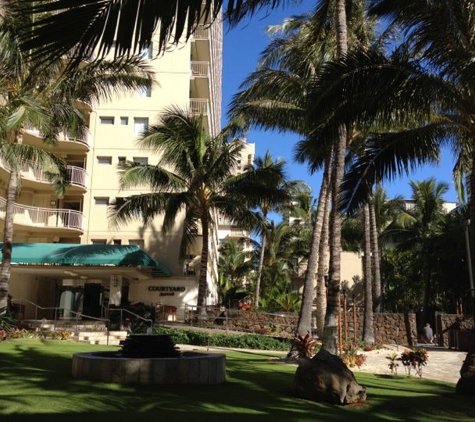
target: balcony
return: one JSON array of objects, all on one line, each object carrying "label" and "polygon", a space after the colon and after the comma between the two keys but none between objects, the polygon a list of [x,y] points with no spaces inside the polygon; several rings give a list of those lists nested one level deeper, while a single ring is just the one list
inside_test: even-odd
[{"label": "balcony", "polygon": [[[84,214],[76,210],[66,209],[56,209],[28,206],[15,203],[14,206],[14,224],[38,228],[44,228],[48,229],[57,228],[84,231],[85,219]],[[6,205],[6,199],[0,197],[0,219],[5,219]]]},{"label": "balcony", "polygon": [[191,98],[190,101],[190,111],[193,116],[197,116],[202,115],[204,120],[205,125],[205,129],[209,132],[211,127],[209,107],[209,99],[203,99]]},{"label": "balcony", "polygon": [[[89,134],[88,132],[75,136],[64,131],[58,133],[57,140],[59,145],[54,147],[55,150],[67,148],[74,152],[87,152],[89,149]],[[47,149],[43,141],[43,134],[36,128],[27,126],[25,129],[25,143],[33,145],[40,146]],[[61,143],[65,143],[65,145],[61,145]]]},{"label": "balcony", "polygon": [[[22,179],[40,183],[52,184],[53,182],[41,168],[37,163],[30,161],[21,162],[21,175]],[[67,166],[67,171],[70,181],[70,185],[83,188],[83,190],[86,190],[88,186],[88,176],[84,168],[73,166]],[[0,156],[0,166],[10,172],[10,167],[6,161]]]},{"label": "balcony", "polygon": [[209,62],[207,61],[191,61],[191,73],[193,77],[200,78],[208,78],[209,76]]},{"label": "balcony", "polygon": [[196,26],[193,35],[193,40],[209,40],[209,27],[201,24]]},{"label": "balcony", "polygon": [[210,61],[210,28],[206,26],[202,25],[197,25],[195,31],[191,40],[191,56],[196,59]]}]

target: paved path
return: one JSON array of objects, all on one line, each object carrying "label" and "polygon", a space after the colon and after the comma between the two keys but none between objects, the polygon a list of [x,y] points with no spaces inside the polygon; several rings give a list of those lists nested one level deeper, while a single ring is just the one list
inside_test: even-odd
[{"label": "paved path", "polygon": [[[425,378],[449,382],[456,384],[460,377],[460,370],[467,353],[448,349],[437,346],[421,344],[417,347],[424,347],[428,351],[429,357],[428,363],[423,368],[422,377]],[[385,345],[382,349],[369,352],[363,352],[367,357],[366,364],[359,368],[351,368],[353,372],[364,372],[368,373],[389,375],[391,372],[388,365],[390,361],[385,357],[395,352],[399,355],[407,348],[403,346],[389,345]],[[187,345],[178,345],[180,350],[213,350],[218,351],[226,348],[211,348]],[[405,374],[404,368],[401,363],[397,370],[399,375]],[[245,350],[249,353],[270,353],[269,351]],[[286,352],[281,352],[284,357]],[[279,354],[279,352],[270,352]],[[238,351],[240,349],[233,349]]]},{"label": "paved path", "polygon": [[[428,351],[429,359],[427,363],[423,368],[422,377],[425,378],[450,382],[456,384],[460,377],[460,370],[466,356],[466,352],[457,351],[444,348],[438,346],[421,344],[417,347],[423,347]],[[391,372],[388,365],[390,361],[385,357],[395,352],[399,354],[405,350],[405,346],[387,345],[382,349],[363,353],[367,355],[367,364],[353,371],[368,372],[378,374],[390,374]],[[404,368],[401,363],[398,369],[398,375],[404,374]]]}]

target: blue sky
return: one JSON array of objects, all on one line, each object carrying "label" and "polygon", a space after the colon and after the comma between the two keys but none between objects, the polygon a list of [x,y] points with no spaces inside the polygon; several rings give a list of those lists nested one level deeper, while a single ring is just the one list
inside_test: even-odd
[{"label": "blue sky", "polygon": [[[237,27],[231,30],[225,27],[223,58],[223,126],[226,122],[227,108],[233,96],[238,90],[239,86],[248,74],[255,70],[259,55],[268,43],[269,39],[265,32],[265,28],[269,25],[281,23],[286,17],[311,11],[314,4],[314,0],[304,0],[300,6],[277,10],[266,13],[261,13],[243,22]],[[314,197],[318,196],[321,180],[320,174],[309,175],[306,166],[293,162],[293,146],[299,139],[297,135],[282,134],[275,132],[266,132],[253,130],[249,134],[246,141],[256,144],[256,155],[263,156],[268,149],[274,158],[282,158],[286,160],[288,173],[291,179],[303,180],[311,186]],[[454,163],[453,158],[448,150],[443,153],[440,165],[436,167],[426,166],[414,173],[408,178],[398,179],[385,185],[389,197],[400,195],[406,198],[410,198],[411,192],[408,182],[410,180],[418,181],[433,177],[440,182],[445,182],[449,184],[450,190],[445,196],[446,201],[457,202],[457,197],[452,182],[451,174]]]}]

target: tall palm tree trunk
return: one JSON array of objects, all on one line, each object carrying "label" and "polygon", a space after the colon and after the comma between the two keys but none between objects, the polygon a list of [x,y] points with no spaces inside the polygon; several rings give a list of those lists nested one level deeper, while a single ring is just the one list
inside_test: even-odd
[{"label": "tall palm tree trunk", "polygon": [[320,338],[323,338],[324,333],[325,319],[327,304],[327,288],[326,277],[328,277],[329,267],[328,269],[329,243],[329,228],[331,199],[331,191],[327,189],[325,204],[323,228],[321,236],[321,241],[319,247],[319,259],[317,279],[317,298],[316,303],[317,311],[316,309],[317,317],[317,333]]},{"label": "tall palm tree trunk", "polygon": [[[300,309],[297,327],[297,332],[303,336],[311,332],[312,313],[315,284],[315,276],[317,272],[318,260],[318,256],[321,240],[321,236],[324,220],[325,206],[328,188],[328,178],[323,177],[317,207],[315,221],[312,234],[312,241],[303,290],[302,299],[302,304]],[[326,160],[324,173],[327,173],[326,168],[330,166]]]},{"label": "tall palm tree trunk", "polygon": [[[14,207],[17,194],[18,180],[18,175],[16,169],[12,167],[7,188],[6,203],[4,227],[4,234],[2,252],[2,259],[0,271],[0,309],[6,307],[9,293],[9,286],[11,271],[11,265],[14,224]],[[15,143],[21,143],[22,135],[21,131],[17,131],[15,135]]]},{"label": "tall palm tree trunk", "polygon": [[[337,133],[335,151],[334,168],[332,180],[332,209],[330,219],[330,266],[327,310],[325,320],[323,343],[322,347],[326,350],[333,354],[338,354],[338,348],[337,342],[338,336],[338,321],[341,268],[341,216],[338,207],[340,200],[340,186],[343,179],[347,136],[347,129],[345,125],[341,124],[338,128]],[[346,0],[337,0],[335,13],[337,40],[337,57],[340,58],[347,54],[347,44]]]},{"label": "tall palm tree trunk", "polygon": [[381,281],[380,258],[379,244],[378,235],[378,231],[376,219],[375,205],[374,203],[373,196],[370,196],[368,205],[369,204],[371,239],[371,247],[373,267],[373,278],[374,282],[373,289],[373,311],[378,313],[381,312],[382,294]]},{"label": "tall palm tree trunk", "polygon": [[200,261],[199,283],[198,288],[198,300],[197,298],[198,311],[200,315],[205,316],[207,315],[206,307],[207,303],[207,293],[208,289],[207,282],[208,254],[209,256],[209,216],[205,212],[201,220],[202,230],[202,242],[203,242]]},{"label": "tall palm tree trunk", "polygon": [[[254,298],[254,307],[258,309],[260,297],[261,281],[264,262],[265,255],[266,241],[266,229],[264,227],[261,242],[261,246],[259,262],[258,267],[255,287]],[[266,215],[264,215],[264,226],[266,222]]]},{"label": "tall palm tree trunk", "polygon": [[374,344],[375,340],[374,335],[374,324],[372,290],[372,275],[371,238],[370,207],[368,202],[363,205],[364,227],[364,279],[365,285],[364,308],[363,341],[368,344]]}]

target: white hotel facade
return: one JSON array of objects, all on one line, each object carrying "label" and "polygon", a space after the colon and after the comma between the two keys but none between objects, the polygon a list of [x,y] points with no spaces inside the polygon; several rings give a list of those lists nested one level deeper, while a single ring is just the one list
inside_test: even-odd
[{"label": "white hotel facade", "polygon": [[[179,249],[182,221],[177,221],[174,229],[165,235],[161,231],[160,217],[150,227],[144,227],[140,221],[111,229],[108,218],[108,205],[116,198],[138,193],[144,190],[119,191],[117,165],[127,159],[152,164],[157,162],[157,157],[136,147],[135,140],[145,126],[155,122],[161,110],[172,105],[187,108],[197,114],[203,112],[210,135],[216,135],[220,130],[221,108],[222,52],[222,24],[216,23],[211,26],[199,25],[192,39],[177,46],[157,57],[156,43],[147,52],[157,83],[151,89],[92,106],[87,109],[89,132],[83,139],[71,139],[66,134],[59,139],[55,152],[66,160],[70,166],[71,184],[63,198],[55,197],[51,186],[35,166],[25,163],[22,175],[22,189],[15,206],[13,262],[10,292],[15,300],[21,300],[24,305],[24,318],[53,318],[53,308],[62,308],[61,318],[73,317],[78,312],[98,317],[103,317],[108,306],[128,303],[163,304],[178,307],[177,319],[183,319],[185,304],[197,304],[197,268],[199,264],[200,244],[189,250],[187,261],[179,262]],[[233,237],[237,229],[227,224],[221,231],[214,227],[211,244],[211,262],[208,271],[209,304],[217,303],[215,283],[217,279],[217,248],[221,237]],[[0,163],[0,219],[4,219],[8,168]],[[28,130],[23,141],[40,145],[41,140],[36,130]],[[247,144],[242,159],[244,163],[254,159],[254,144]],[[0,230],[3,231],[3,220],[0,220]]]}]

